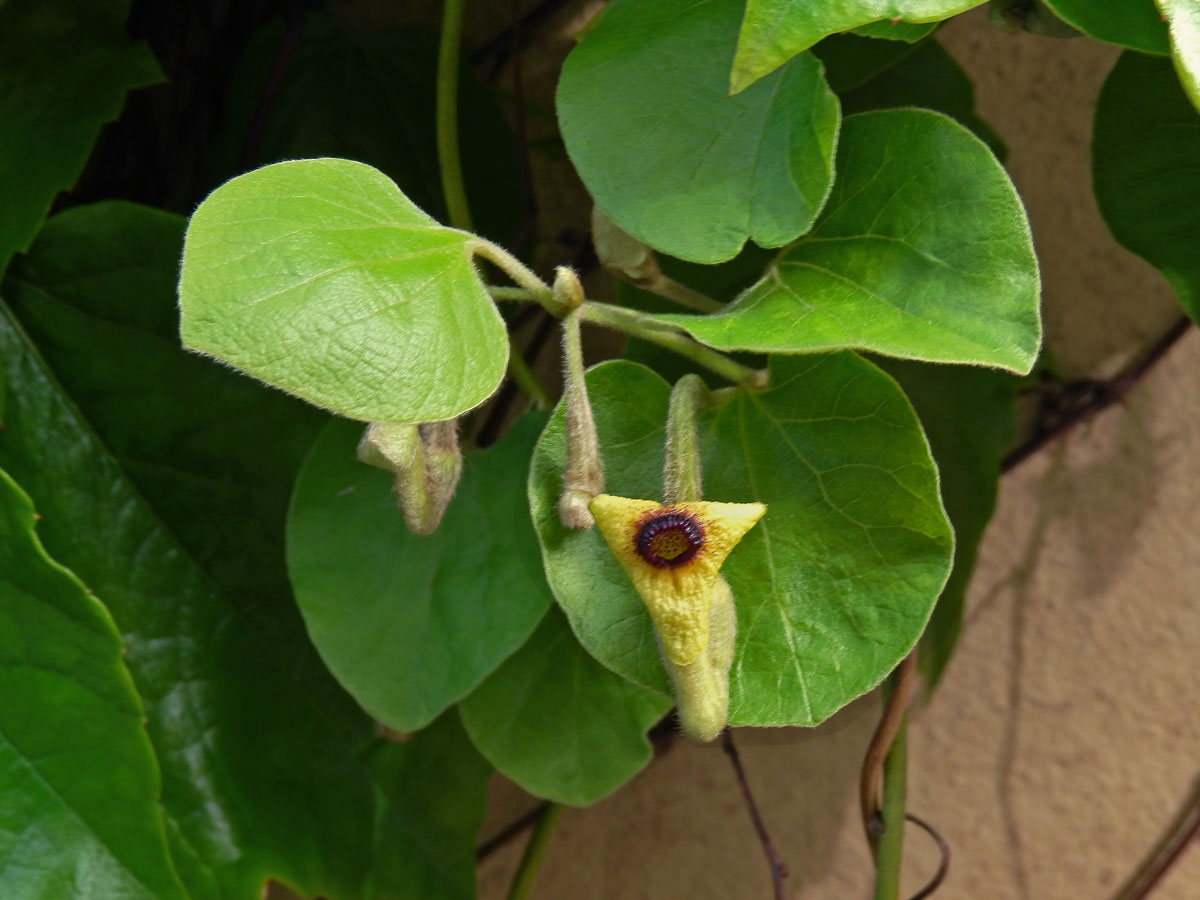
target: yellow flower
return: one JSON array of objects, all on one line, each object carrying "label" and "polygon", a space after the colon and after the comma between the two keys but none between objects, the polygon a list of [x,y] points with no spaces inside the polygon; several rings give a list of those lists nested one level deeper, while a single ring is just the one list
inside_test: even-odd
[{"label": "yellow flower", "polygon": [[762,503],[725,503],[697,501],[665,505],[656,502],[601,494],[591,500],[589,507],[599,529],[615,557],[624,568],[647,607],[668,661],[682,667],[695,662],[708,646],[712,603],[721,567],[729,553],[767,510]]}]

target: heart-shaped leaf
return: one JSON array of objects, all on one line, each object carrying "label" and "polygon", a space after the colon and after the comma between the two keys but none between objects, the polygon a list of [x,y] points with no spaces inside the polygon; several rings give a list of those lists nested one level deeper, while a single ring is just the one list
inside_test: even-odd
[{"label": "heart-shaped leaf", "polygon": [[537,553],[536,539],[522,493],[527,463],[542,420],[523,419],[493,449],[465,454],[462,480],[439,528],[430,535],[415,535],[406,528],[387,473],[360,463],[354,454],[362,428],[346,420],[331,423],[317,440],[298,479],[288,523],[288,561],[293,588],[313,642],[338,680],[374,718],[401,732],[420,728],[470,691],[530,637],[551,600]]},{"label": "heart-shaped leaf", "polygon": [[[836,3],[815,3],[808,0],[747,0],[731,76],[731,90],[735,93],[742,91],[795,56],[828,36],[853,29],[872,37],[900,36],[888,33],[893,20],[897,20],[897,28],[903,23],[933,23],[950,17],[978,4],[978,0],[842,0]],[[906,30],[902,40],[918,39],[923,36],[919,30]],[[860,26],[879,23],[863,31]]]},{"label": "heart-shaped leaf", "polygon": [[122,659],[120,635],[105,609],[72,574],[49,559],[34,532],[34,510],[28,496],[0,469],[0,737],[0,855],[5,896],[19,898],[99,896],[147,900],[184,900],[186,895],[170,862],[162,817],[156,800],[160,785],[154,754],[142,723],[142,708]]},{"label": "heart-shaped leaf", "polygon": [[[917,641],[949,572],[954,540],[938,496],[936,471],[912,407],[892,379],[853,353],[772,360],[772,388],[760,394],[737,388],[700,418],[705,499],[767,504],[767,513],[729,557],[723,568],[736,600],[739,634],[731,673],[729,723],[741,725],[816,724],[880,681]],[[596,531],[569,531],[560,524],[555,508],[565,456],[561,407],[547,426],[534,456],[528,492],[551,586],[584,647],[613,670],[656,691],[670,692],[648,616],[629,580]],[[617,360],[592,368],[587,375],[605,467],[607,493],[658,500],[662,491],[663,443],[669,385],[647,368]]]},{"label": "heart-shaped leaf", "polygon": [[669,699],[626,680],[598,663],[578,642],[560,610],[552,608],[527,643],[458,706],[463,724],[478,749],[498,770],[535,795],[574,805],[588,805],[611,793],[649,763],[652,749],[644,734],[672,706]]},{"label": "heart-shaped leaf", "polygon": [[1155,5],[1155,0],[1044,0],[1045,4],[1060,18],[1079,31],[1097,40],[1148,53],[1165,55],[1170,51],[1167,27]]},{"label": "heart-shaped leaf", "polygon": [[1160,270],[1191,317],[1200,323],[1200,148],[1200,114],[1187,98],[1169,61],[1127,52],[1120,57],[1101,89],[1097,104],[1092,147],[1094,188],[1100,210],[1118,242]]},{"label": "heart-shaped leaf", "polygon": [[681,327],[699,341],[721,349],[789,353],[842,348],[866,349],[889,355],[930,361],[981,364],[1027,373],[1038,355],[1041,335],[1038,270],[1024,209],[1006,173],[985,144],[959,124],[935,112],[907,109],[875,111],[847,117],[838,153],[838,178],[825,209],[811,232],[785,249],[759,283],[723,311],[707,316],[672,314],[655,316],[655,321]]},{"label": "heart-shaped leaf", "polygon": [[190,348],[216,357],[261,380],[349,418],[371,421],[419,422],[450,419],[488,398],[504,375],[508,350],[505,327],[471,260],[475,236],[440,225],[407,200],[391,180],[371,167],[347,160],[319,159],[282,162],[239,176],[213,192],[196,210],[187,230],[179,288],[182,339]]},{"label": "heart-shaped leaf", "polygon": [[759,86],[735,98],[728,97],[727,80],[741,5],[739,0],[614,0],[596,25],[566,59],[557,94],[558,119],[570,158],[599,206],[624,230],[658,250],[696,262],[716,263],[734,257],[748,238],[765,247],[778,247],[807,230],[828,194],[839,119],[838,104],[821,75],[819,62],[810,55],[800,57]]}]

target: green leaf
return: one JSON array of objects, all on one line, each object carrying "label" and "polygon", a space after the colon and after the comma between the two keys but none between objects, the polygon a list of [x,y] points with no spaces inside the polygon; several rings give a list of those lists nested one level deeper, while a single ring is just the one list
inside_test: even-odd
[{"label": "green leaf", "polygon": [[72,209],[53,217],[42,229],[28,254],[15,258],[3,289],[13,310],[63,384],[134,483],[187,549],[225,589],[254,599],[273,595],[290,604],[282,552],[283,522],[293,477],[325,417],[314,409],[180,348],[175,288],[185,222],[181,216],[116,200]]},{"label": "green leaf", "polygon": [[951,656],[959,634],[966,590],[975,564],[979,543],[994,510],[1002,459],[1014,429],[1016,397],[1021,378],[982,368],[935,365],[882,358],[877,363],[898,381],[912,403],[926,433],[939,474],[941,496],[955,533],[954,567],[922,638],[918,664],[930,689],[938,682]]},{"label": "green leaf", "polygon": [[1181,82],[1193,105],[1200,109],[1200,7],[1192,0],[1155,0],[1168,23],[1172,55],[1173,60]]},{"label": "green leaf", "polygon": [[975,111],[974,86],[964,71],[935,39],[924,42],[876,77],[861,85],[840,95],[844,112],[848,114],[884,108],[917,107],[943,113],[968,128],[987,144],[1001,161],[1006,153],[1006,147],[998,135]]},{"label": "green leaf", "polygon": [[721,349],[787,353],[846,348],[864,349],[899,357],[996,366],[1025,374],[1036,359],[1041,337],[1038,270],[1024,209],[1007,175],[986,146],[962,126],[929,110],[871,111],[846,118],[838,156],[839,178],[813,231],[784,250],[760,282],[727,308],[709,316],[674,314],[656,316],[654,320],[684,329],[699,341]]},{"label": "green leaf", "polygon": [[14,252],[26,248],[58,192],[72,186],[81,172],[102,125],[114,118],[121,109],[127,91],[158,82],[163,79],[152,55],[143,44],[129,40],[124,25],[129,3],[116,0],[12,0],[0,7],[0,196],[4,197],[0,226],[0,274]]},{"label": "green leaf", "polygon": [[1148,53],[1165,55],[1170,51],[1167,27],[1155,5],[1155,0],[1044,0],[1045,4],[1060,18],[1078,30],[1097,40]]},{"label": "green leaf", "polygon": [[606,669],[582,648],[559,609],[552,609],[526,644],[458,706],[462,721],[474,744],[495,768],[531,793],[561,803],[584,806],[605,797],[641,770],[653,755],[645,733],[672,705],[667,698],[638,686]]},{"label": "green leaf", "polygon": [[104,608],[71,573],[50,560],[34,532],[35,514],[28,496],[0,469],[0,697],[0,796],[0,858],[5,897],[29,900],[75,897],[186,898],[169,858],[165,831],[156,799],[160,781],[153,751],[142,725],[142,709],[121,656],[121,638]]},{"label": "green leaf", "polygon": [[[175,865],[194,900],[255,895],[266,877],[275,877],[302,892],[362,900],[396,896],[473,897],[473,839],[482,815],[487,770],[453,720],[404,746],[389,744],[374,737],[374,726],[335,685],[305,641],[294,607],[277,597],[224,593],[174,536],[110,454],[4,306],[0,304],[0,354],[10,382],[6,429],[0,433],[0,464],[22,483],[44,515],[40,531],[47,549],[103,595],[124,636],[130,668],[146,706],[149,733],[162,768],[162,799]],[[111,365],[127,364],[117,349]]]},{"label": "green leaf", "polygon": [[717,263],[735,256],[748,238],[765,247],[780,246],[808,229],[828,194],[839,120],[838,103],[822,77],[817,59],[803,55],[759,86],[735,98],[727,97],[727,77],[741,5],[739,0],[665,0],[614,0],[598,23],[566,59],[557,94],[559,122],[570,158],[598,205],[624,230],[658,250],[696,262]]},{"label": "green leaf", "polygon": [[[738,93],[827,36],[853,29],[873,37],[889,37],[893,20],[900,19],[895,28],[902,28],[904,24],[936,23],[977,5],[979,0],[843,0],[837,3],[813,3],[808,0],[747,0],[731,76],[731,91]],[[918,30],[905,29],[907,40],[921,36]],[[880,23],[864,32],[859,27]]]},{"label": "green leaf", "polygon": [[917,23],[889,20],[881,20],[853,29],[853,33],[865,37],[914,43],[921,40],[930,35],[937,26],[937,22]]},{"label": "green leaf", "polygon": [[1101,213],[1117,241],[1161,271],[1191,318],[1200,323],[1200,186],[1200,115],[1186,96],[1169,61],[1127,52],[1121,56],[1103,85],[1097,103],[1092,149],[1094,188]]},{"label": "green leaf", "polygon": [[407,530],[394,498],[390,474],[358,462],[354,451],[363,430],[353,422],[335,421],[322,432],[299,476],[288,522],[288,556],[291,579],[312,640],[338,680],[374,718],[399,731],[418,729],[471,691],[530,636],[551,601],[521,488],[541,417],[523,419],[494,448],[465,454],[462,480],[440,526],[432,535],[416,535]]},{"label": "green leaf", "polygon": [[[730,723],[740,725],[816,724],[880,681],[917,641],[950,570],[953,538],[938,497],[936,472],[912,408],[893,380],[856,355],[842,354],[772,359],[772,389],[759,393],[736,389],[700,419],[705,495],[708,500],[766,503],[768,513],[742,541],[723,567],[737,604],[739,634],[731,675]],[[569,532],[559,524],[555,508],[565,456],[561,407],[547,426],[534,457],[528,492],[551,586],[582,644],[605,665],[635,682],[665,693],[669,692],[648,614],[623,571],[595,531]],[[661,497],[664,431],[669,385],[649,370],[622,360],[591,368],[587,379],[605,466],[607,493],[654,500]]]},{"label": "green leaf", "polygon": [[[448,220],[441,190],[434,129],[438,39],[436,33],[418,29],[350,30],[321,9],[308,9],[294,34],[277,18],[250,38],[228,89],[229,108],[222,131],[221,179],[249,168],[286,159],[345,157],[372,165],[391,178],[411,201],[440,221]],[[492,91],[482,84],[465,62],[459,77],[458,101],[461,157],[467,192],[479,232],[503,243],[511,240],[525,214],[520,171],[511,129]],[[290,45],[287,63],[265,108],[259,107],[283,45]]]},{"label": "green leaf", "polygon": [[505,327],[471,260],[475,236],[440,225],[407,200],[386,176],[363,164],[337,158],[278,163],[237,177],[212,193],[195,212],[188,227],[180,281],[181,333],[186,346],[220,359],[265,382],[346,417],[368,421],[422,422],[449,419],[481,403],[497,388],[506,368],[508,345]]}]

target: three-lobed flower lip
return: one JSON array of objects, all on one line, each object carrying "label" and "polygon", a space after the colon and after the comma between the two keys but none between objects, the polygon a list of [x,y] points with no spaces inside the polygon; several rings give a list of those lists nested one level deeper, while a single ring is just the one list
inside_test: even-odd
[{"label": "three-lobed flower lip", "polygon": [[721,567],[730,552],[767,510],[762,503],[729,503],[694,501],[665,505],[658,502],[600,494],[591,500],[589,508],[608,546],[629,577],[647,607],[667,657],[679,666],[693,663],[707,647],[712,593]]}]

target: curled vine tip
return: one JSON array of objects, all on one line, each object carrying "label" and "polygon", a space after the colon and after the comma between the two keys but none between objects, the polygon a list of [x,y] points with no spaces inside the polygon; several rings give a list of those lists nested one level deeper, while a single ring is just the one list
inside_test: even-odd
[{"label": "curled vine tip", "polygon": [[695,662],[708,647],[712,606],[721,567],[729,553],[767,510],[762,503],[683,502],[667,506],[656,502],[600,494],[588,506],[608,546],[629,577],[647,607],[669,663],[685,667]]}]

